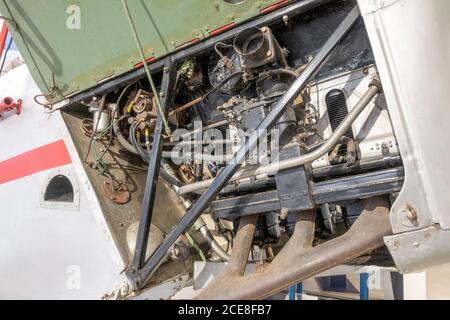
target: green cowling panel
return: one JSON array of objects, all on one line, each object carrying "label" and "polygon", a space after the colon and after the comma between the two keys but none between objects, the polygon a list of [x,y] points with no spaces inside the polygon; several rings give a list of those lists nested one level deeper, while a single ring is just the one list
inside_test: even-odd
[{"label": "green cowling panel", "polygon": [[[53,92],[50,102],[55,102],[79,91],[83,91],[95,86],[100,82],[131,70],[141,61],[121,0],[0,0],[0,11],[4,17],[13,19],[18,27],[9,24],[15,40],[39,87],[44,93]],[[240,2],[227,0],[128,0],[129,6],[145,51],[147,59],[158,58],[176,50],[180,46],[195,39],[202,40],[212,31],[232,23],[238,24],[259,15],[262,9],[280,2],[280,0],[244,0]],[[79,29],[75,28],[79,20]],[[78,7],[81,15],[77,16]],[[239,2],[234,5],[229,2]]]}]

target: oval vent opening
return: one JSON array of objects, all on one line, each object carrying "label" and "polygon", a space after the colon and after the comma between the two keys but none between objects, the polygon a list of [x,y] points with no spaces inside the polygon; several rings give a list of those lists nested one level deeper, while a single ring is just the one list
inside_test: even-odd
[{"label": "oval vent opening", "polygon": [[57,175],[50,181],[46,189],[44,197],[44,201],[49,202],[66,203],[70,203],[74,202],[74,189],[70,180],[66,176],[62,175]]},{"label": "oval vent opening", "polygon": [[[345,95],[342,90],[334,89],[327,93],[325,100],[328,112],[329,121],[333,132],[336,130],[346,117],[348,114],[348,109]],[[345,135],[349,138],[354,139],[354,137],[352,129],[349,129]]]}]

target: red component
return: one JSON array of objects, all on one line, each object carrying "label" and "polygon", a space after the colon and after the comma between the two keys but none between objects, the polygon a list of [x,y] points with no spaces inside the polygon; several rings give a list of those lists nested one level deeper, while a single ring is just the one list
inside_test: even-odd
[{"label": "red component", "polygon": [[237,25],[234,22],[219,28],[210,32],[209,31],[209,36],[213,37],[230,29],[231,29]]},{"label": "red component", "polygon": [[3,100],[0,104],[0,117],[2,113],[10,112],[11,111],[16,110],[17,115],[20,115],[22,106],[22,101],[20,98],[17,102],[17,103],[11,98],[8,97],[4,99]]},{"label": "red component", "polygon": [[[152,57],[146,60],[146,64],[150,64],[154,62],[155,60],[156,62],[156,58]],[[138,64],[134,65],[134,68],[138,69],[144,66],[144,63],[143,62],[139,62],[141,63],[136,63]]]},{"label": "red component", "polygon": [[272,11],[289,2],[291,0],[284,0],[272,5],[265,8],[260,11],[261,14],[265,14]]},{"label": "red component", "polygon": [[6,22],[4,22],[4,23],[1,30],[0,35],[0,58],[3,54],[3,53],[6,43],[6,41],[8,33],[8,27]]}]

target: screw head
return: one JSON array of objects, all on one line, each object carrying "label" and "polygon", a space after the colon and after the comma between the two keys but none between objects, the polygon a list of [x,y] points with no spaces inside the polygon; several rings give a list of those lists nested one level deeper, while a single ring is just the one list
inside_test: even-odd
[{"label": "screw head", "polygon": [[417,211],[410,205],[407,205],[407,218],[412,221],[417,221],[418,219]]}]

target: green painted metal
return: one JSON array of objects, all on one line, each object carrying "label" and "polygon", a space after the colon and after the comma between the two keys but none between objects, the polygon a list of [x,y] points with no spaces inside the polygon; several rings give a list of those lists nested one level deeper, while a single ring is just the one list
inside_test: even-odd
[{"label": "green painted metal", "polygon": [[[100,83],[131,70],[142,61],[126,17],[121,0],[0,0],[0,11],[4,17],[12,19],[16,22],[17,28],[10,24],[10,28],[17,45],[29,67],[33,77],[42,91],[51,95],[47,99],[53,103],[80,91],[94,87]],[[129,0],[129,7],[145,52],[147,59],[159,58],[168,54],[193,41],[200,41],[210,36],[210,32],[233,23],[239,24],[260,14],[261,10],[276,3],[281,0],[244,0],[240,1],[220,0]],[[79,7],[80,28],[76,29],[77,13]]]}]

